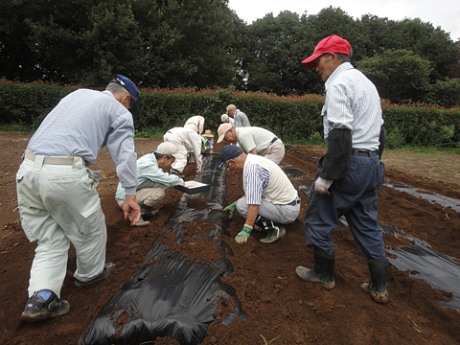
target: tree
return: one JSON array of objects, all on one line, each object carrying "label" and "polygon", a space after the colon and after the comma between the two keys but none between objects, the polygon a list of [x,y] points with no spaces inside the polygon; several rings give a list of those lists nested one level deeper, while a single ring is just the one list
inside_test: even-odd
[{"label": "tree", "polygon": [[4,1],[1,8],[0,45],[1,59],[0,74],[10,79],[31,80],[40,79],[71,83],[81,83],[102,86],[113,73],[121,73],[131,77],[136,82],[148,87],[209,86],[228,86],[232,81],[236,58],[228,51],[232,43],[232,24],[236,17],[228,7],[227,0],[54,0],[23,0],[11,2]]},{"label": "tree", "polygon": [[366,58],[358,63],[358,67],[367,77],[373,81],[377,88],[381,97],[389,100],[394,103],[414,101],[425,101],[426,93],[429,87],[429,76],[432,70],[430,66],[430,62],[421,58],[409,50],[400,49],[402,50],[388,50],[371,58]]},{"label": "tree", "polygon": [[288,11],[283,11],[276,18],[271,13],[253,23],[248,30],[247,50],[252,55],[246,58],[246,62],[245,69],[248,76],[246,88],[250,90],[257,91],[273,92],[279,95],[284,95],[301,92],[302,82],[302,68],[300,64],[305,48],[305,41],[302,34],[302,30],[298,15]]}]

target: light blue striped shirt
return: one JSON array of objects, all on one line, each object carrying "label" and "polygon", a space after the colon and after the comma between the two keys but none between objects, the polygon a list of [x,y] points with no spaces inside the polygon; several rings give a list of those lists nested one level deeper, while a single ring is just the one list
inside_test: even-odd
[{"label": "light blue striped shirt", "polygon": [[134,129],[132,115],[114,96],[110,91],[98,91],[86,89],[80,89],[64,97],[52,111],[45,118],[29,142],[27,150],[37,155],[50,156],[75,156],[82,157],[86,162],[87,166],[91,165],[96,159],[101,148],[106,146],[116,166],[117,174],[121,183],[126,190],[126,195],[135,195],[135,188],[138,183],[136,175],[136,162],[137,156],[134,149]]},{"label": "light blue striped shirt", "polygon": [[349,128],[352,132],[352,144],[353,148],[365,150],[378,150],[380,130],[383,123],[382,113],[379,94],[374,84],[363,74],[352,66],[348,61],[338,66],[326,81],[325,85],[326,89],[326,97],[322,112],[324,128],[324,136],[326,140],[330,131],[339,128]]}]

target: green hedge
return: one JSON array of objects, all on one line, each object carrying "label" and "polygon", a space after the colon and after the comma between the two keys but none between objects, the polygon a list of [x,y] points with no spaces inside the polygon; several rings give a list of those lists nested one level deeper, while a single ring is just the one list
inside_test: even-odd
[{"label": "green hedge", "polygon": [[279,97],[274,94],[237,92],[225,89],[212,90],[208,89],[197,91],[190,89],[158,90],[147,90],[143,89],[139,102],[141,116],[135,126],[140,130],[145,127],[160,126],[166,128],[185,124],[186,119],[194,115],[201,115],[206,119],[205,127],[215,132],[221,123],[221,115],[225,113],[227,105],[232,103],[247,114],[252,125],[267,128],[283,138],[288,138],[292,141],[304,139],[321,128],[321,120],[318,115],[324,102],[324,96],[308,95],[300,97]]},{"label": "green hedge", "polygon": [[0,124],[21,123],[32,126],[36,128],[49,111],[65,96],[78,88],[75,86],[62,86],[40,82],[26,83],[12,82],[4,79],[0,79],[0,110],[1,108]]},{"label": "green hedge", "polygon": [[[192,88],[183,89],[141,89],[139,103],[141,117],[135,122],[136,130],[141,131],[147,128],[160,128],[164,130],[176,126],[182,126],[188,118],[194,115],[200,115],[206,118],[205,128],[210,129],[215,133],[221,122],[220,117],[225,111],[227,105],[232,103],[248,115],[252,125],[268,128],[285,140],[291,143],[302,143],[313,134],[318,133],[322,134],[322,119],[320,114],[324,101],[324,96],[312,95],[279,97],[273,94],[234,91],[230,89],[212,89],[196,90]],[[387,142],[391,148],[403,145],[454,146],[460,142],[460,108],[445,109],[437,107],[418,105],[396,105],[382,102],[383,113],[387,131]],[[18,83],[0,79],[0,97],[1,111],[0,124],[21,123],[37,127],[46,114],[66,95],[81,86],[62,86],[40,82],[28,83]]]},{"label": "green hedge", "polygon": [[439,107],[422,105],[396,105],[384,104],[383,107],[384,120],[387,131],[387,138],[390,138],[390,149],[392,145],[392,140],[396,143],[394,147],[406,145],[425,146],[435,146],[456,147],[460,141],[460,108],[443,109]]}]

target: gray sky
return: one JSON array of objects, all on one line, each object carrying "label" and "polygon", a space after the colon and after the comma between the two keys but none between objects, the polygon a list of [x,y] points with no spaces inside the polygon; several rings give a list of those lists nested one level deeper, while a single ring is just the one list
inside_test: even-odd
[{"label": "gray sky", "polygon": [[301,15],[307,12],[307,14],[316,14],[322,9],[330,6],[339,7],[349,15],[355,18],[360,18],[364,14],[371,14],[380,17],[386,17],[392,20],[401,20],[405,18],[419,18],[424,22],[430,22],[435,28],[439,26],[445,31],[449,33],[452,40],[456,41],[460,39],[460,0],[345,0],[308,1],[306,0],[229,0],[229,7],[237,13],[240,18],[250,24],[255,20],[263,17],[268,13],[272,12],[274,16],[278,15],[280,11],[288,10]]}]

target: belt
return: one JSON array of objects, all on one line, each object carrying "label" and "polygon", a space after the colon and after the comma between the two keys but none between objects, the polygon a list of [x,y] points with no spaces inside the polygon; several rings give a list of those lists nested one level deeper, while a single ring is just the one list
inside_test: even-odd
[{"label": "belt", "polygon": [[[60,165],[73,165],[74,163],[74,159],[82,159],[79,157],[67,156],[69,157],[44,157],[43,164]],[[35,154],[31,152],[26,150],[25,153],[24,157],[29,160],[34,161],[35,161],[36,157],[36,155]]]},{"label": "belt", "polygon": [[369,157],[371,152],[372,156],[378,156],[378,152],[377,150],[375,151],[363,151],[359,150],[358,152],[358,156]]},{"label": "belt", "polygon": [[278,137],[274,137],[271,141],[270,144],[273,144],[277,139],[278,141]]},{"label": "belt", "polygon": [[298,198],[290,202],[283,205],[285,205],[294,206],[300,203],[302,201],[300,200],[302,199]]}]

